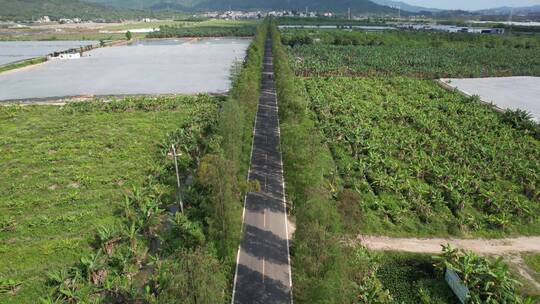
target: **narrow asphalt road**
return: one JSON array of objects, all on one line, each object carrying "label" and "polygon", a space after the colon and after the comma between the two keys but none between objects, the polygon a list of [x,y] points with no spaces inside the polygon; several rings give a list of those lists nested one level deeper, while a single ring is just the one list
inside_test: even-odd
[{"label": "narrow asphalt road", "polygon": [[283,167],[280,146],[280,134],[277,102],[273,72],[273,60],[271,44],[271,40],[267,39],[265,49],[262,90],[259,102],[254,132],[249,180],[260,182],[261,191],[247,194],[244,209],[243,236],[238,253],[232,300],[232,304],[281,303],[292,303],[292,285],[290,264],[287,219],[284,191]]}]

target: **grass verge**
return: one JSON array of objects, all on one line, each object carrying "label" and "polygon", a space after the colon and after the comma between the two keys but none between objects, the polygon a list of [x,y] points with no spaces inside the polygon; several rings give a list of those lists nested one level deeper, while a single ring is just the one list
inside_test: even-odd
[{"label": "grass verge", "polygon": [[[274,65],[279,108],[282,148],[287,195],[287,200],[291,214],[296,220],[296,228],[291,251],[293,282],[294,288],[293,295],[296,303],[347,303],[353,299],[352,293],[357,292],[359,287],[349,281],[347,269],[350,269],[339,240],[342,230],[341,220],[333,196],[333,189],[337,188],[331,154],[326,146],[321,145],[322,139],[308,107],[308,102],[301,80],[295,77],[293,72],[288,65],[287,55],[282,45],[277,28],[272,26]],[[358,280],[364,280],[364,275],[358,275]]]},{"label": "grass verge", "polygon": [[11,70],[17,69],[45,62],[48,60],[44,57],[38,57],[40,58],[35,58],[11,64],[0,66],[0,73],[5,72]]}]

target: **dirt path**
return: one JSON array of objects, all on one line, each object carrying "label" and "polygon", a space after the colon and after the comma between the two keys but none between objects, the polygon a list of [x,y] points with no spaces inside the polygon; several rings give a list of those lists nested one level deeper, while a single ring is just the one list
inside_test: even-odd
[{"label": "dirt path", "polygon": [[525,264],[520,253],[529,252],[537,253],[540,252],[540,237],[525,237],[498,239],[485,239],[481,238],[477,239],[427,238],[394,238],[377,236],[359,235],[353,243],[359,243],[371,250],[396,251],[419,253],[437,254],[441,252],[441,245],[451,244],[454,248],[460,248],[471,251],[481,255],[487,255],[502,256],[506,263],[515,268],[519,275],[529,282],[534,289],[540,291],[540,283],[533,278],[534,271]]},{"label": "dirt path", "polygon": [[385,250],[436,254],[441,252],[441,245],[450,244],[454,247],[461,248],[475,252],[479,254],[494,255],[502,255],[510,253],[527,252],[540,252],[540,237],[525,237],[498,239],[455,239],[431,238],[427,239],[415,238],[396,238],[373,236],[359,235],[356,240],[366,247],[373,250]]}]

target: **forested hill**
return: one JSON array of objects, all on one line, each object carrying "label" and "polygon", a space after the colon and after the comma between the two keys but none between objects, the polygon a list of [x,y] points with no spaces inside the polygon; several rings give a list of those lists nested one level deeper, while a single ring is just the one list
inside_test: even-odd
[{"label": "forested hill", "polygon": [[90,3],[73,0],[0,0],[0,20],[29,20],[36,19],[45,15],[49,16],[53,19],[66,18],[73,18],[77,17],[85,20],[92,19],[106,19],[110,20],[121,19],[130,19],[143,17],[151,17],[152,13],[129,9],[112,7],[94,3]]},{"label": "forested hill", "polygon": [[396,11],[391,8],[376,4],[368,0],[143,0],[84,0],[103,4],[104,3],[121,7],[138,8],[143,4],[144,8],[159,9],[171,9],[191,11],[220,10],[249,10],[253,9],[276,10],[299,10],[303,11],[307,8],[312,11],[321,11],[346,12],[350,7],[353,12],[372,13],[391,13]]}]

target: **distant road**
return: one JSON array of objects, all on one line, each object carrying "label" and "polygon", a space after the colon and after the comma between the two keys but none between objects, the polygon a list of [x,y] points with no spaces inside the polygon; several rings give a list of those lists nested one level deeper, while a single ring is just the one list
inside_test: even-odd
[{"label": "distant road", "polygon": [[292,288],[286,206],[284,192],[283,168],[280,147],[280,135],[277,100],[273,75],[273,59],[270,39],[267,39],[265,51],[262,90],[255,125],[249,181],[259,181],[262,190],[256,193],[252,192],[247,195],[244,208],[243,237],[238,253],[232,303],[239,304],[278,303],[292,303]]}]

